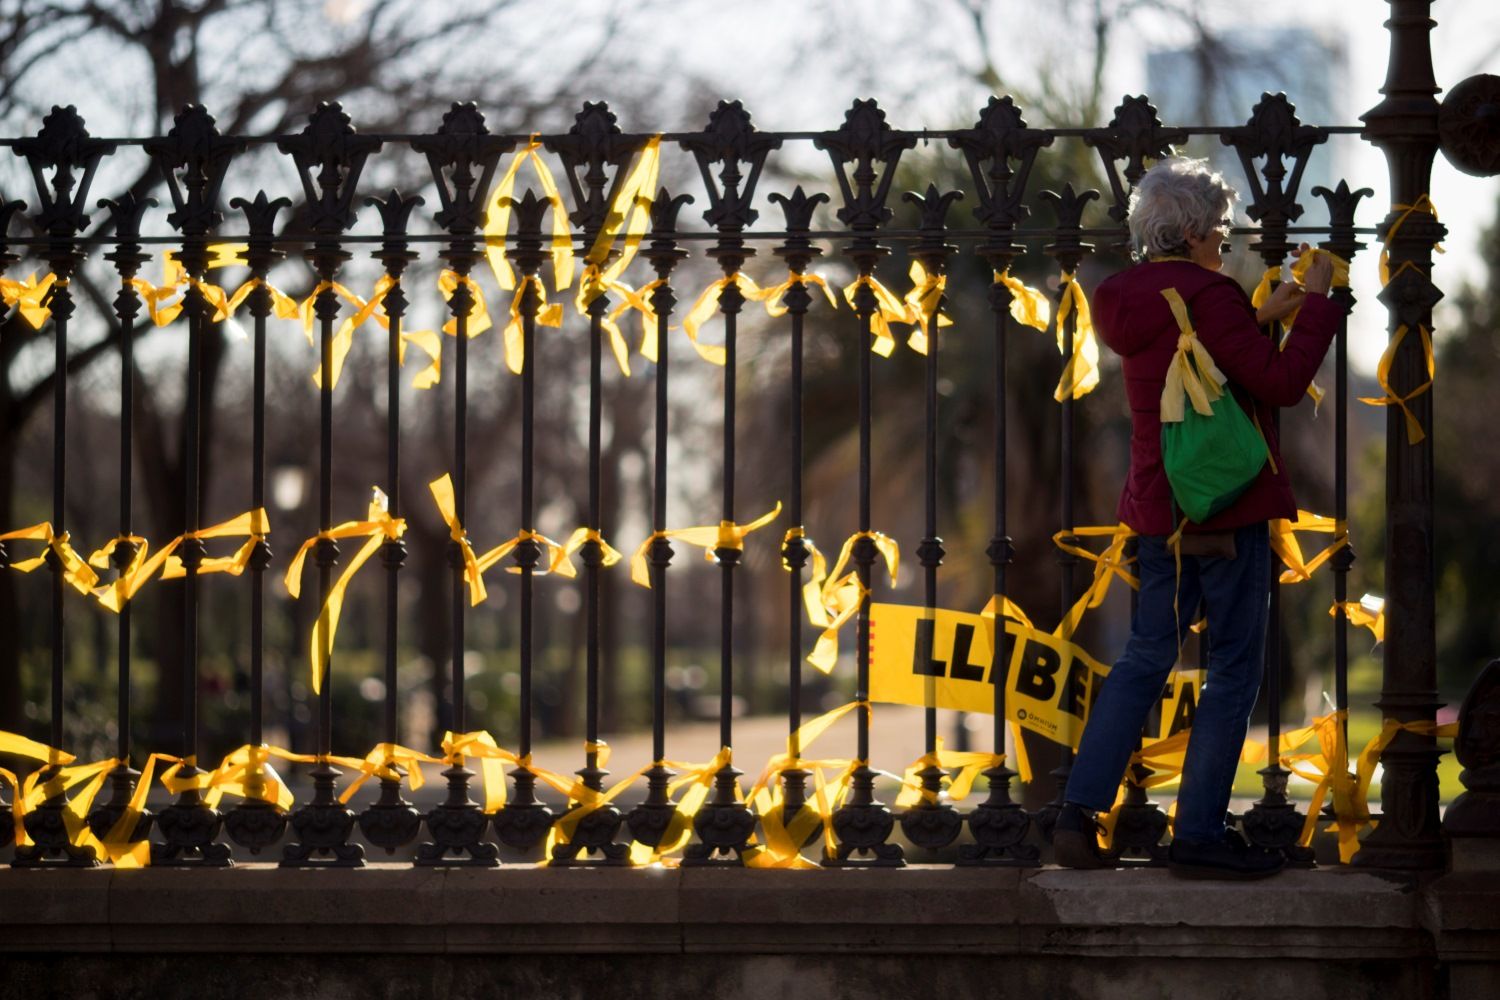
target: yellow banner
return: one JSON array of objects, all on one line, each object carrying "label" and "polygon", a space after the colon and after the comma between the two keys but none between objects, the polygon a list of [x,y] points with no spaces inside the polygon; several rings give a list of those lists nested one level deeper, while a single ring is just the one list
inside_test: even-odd
[{"label": "yellow banner", "polygon": [[994,714],[994,685],[1006,680],[1005,705],[1008,719],[1053,741],[1076,748],[1092,704],[1109,669],[1076,644],[1012,620],[1005,621],[1005,630],[1012,638],[1008,675],[1001,677],[994,672],[993,619],[982,615],[913,606],[875,603],[871,607],[870,644],[870,698],[875,701]]}]

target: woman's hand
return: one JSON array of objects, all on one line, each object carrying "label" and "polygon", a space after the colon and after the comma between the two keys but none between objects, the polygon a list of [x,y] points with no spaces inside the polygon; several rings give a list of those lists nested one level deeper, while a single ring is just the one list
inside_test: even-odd
[{"label": "woman's hand", "polygon": [[[1302,279],[1305,292],[1312,294],[1327,295],[1330,289],[1333,271],[1332,262],[1326,254],[1316,255]],[[1310,249],[1308,243],[1303,243],[1293,253],[1293,257],[1299,257]]]},{"label": "woman's hand", "polygon": [[1279,321],[1299,308],[1306,295],[1306,289],[1294,281],[1285,281],[1276,286],[1269,299],[1256,311],[1256,324],[1262,326],[1275,321]]}]

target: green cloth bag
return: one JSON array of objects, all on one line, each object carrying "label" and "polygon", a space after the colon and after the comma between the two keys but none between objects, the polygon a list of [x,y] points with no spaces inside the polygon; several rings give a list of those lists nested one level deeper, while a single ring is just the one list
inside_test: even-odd
[{"label": "green cloth bag", "polygon": [[1261,430],[1245,413],[1225,387],[1226,380],[1192,329],[1185,304],[1175,289],[1162,290],[1179,325],[1178,349],[1168,370],[1161,403],[1163,463],[1176,506],[1191,522],[1202,523],[1229,506],[1254,482],[1270,454]]},{"label": "green cloth bag", "polygon": [[1177,507],[1193,522],[1202,523],[1228,507],[1254,482],[1268,458],[1268,450],[1262,434],[1228,392],[1211,402],[1212,416],[1204,416],[1190,406],[1185,409],[1183,421],[1162,425],[1162,450],[1164,466]]}]

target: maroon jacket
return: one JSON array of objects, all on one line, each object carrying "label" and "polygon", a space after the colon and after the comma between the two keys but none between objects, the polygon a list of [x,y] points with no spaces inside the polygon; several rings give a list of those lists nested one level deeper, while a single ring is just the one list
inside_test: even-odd
[{"label": "maroon jacket", "polygon": [[1268,463],[1253,484],[1230,506],[1201,525],[1188,525],[1193,532],[1226,530],[1269,519],[1295,517],[1297,508],[1281,457],[1273,421],[1274,408],[1292,406],[1302,399],[1336,332],[1341,309],[1323,295],[1307,294],[1282,351],[1257,327],[1250,299],[1234,280],[1188,261],[1143,262],[1106,279],[1093,294],[1093,318],[1102,341],[1120,356],[1132,418],[1131,466],[1118,506],[1118,518],[1140,534],[1167,535],[1176,529],[1170,487],[1162,464],[1159,407],[1167,369],[1176,349],[1179,330],[1161,290],[1174,287],[1185,301],[1197,336],[1228,380],[1239,404],[1259,418],[1275,467]]}]

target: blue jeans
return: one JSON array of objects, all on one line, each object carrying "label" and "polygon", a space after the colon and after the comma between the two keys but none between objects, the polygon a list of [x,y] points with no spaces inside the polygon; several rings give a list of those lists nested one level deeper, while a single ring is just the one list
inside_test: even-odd
[{"label": "blue jeans", "polygon": [[1131,754],[1139,746],[1143,726],[1177,658],[1181,638],[1203,604],[1208,622],[1207,670],[1190,735],[1175,817],[1174,836],[1184,840],[1213,843],[1223,836],[1232,782],[1262,678],[1264,643],[1269,600],[1269,550],[1267,525],[1261,522],[1235,531],[1236,559],[1183,556],[1179,583],[1174,557],[1161,536],[1141,536],[1138,543],[1139,599],[1126,648],[1111,670],[1090,713],[1065,792],[1065,800],[1097,811],[1110,809]]}]

